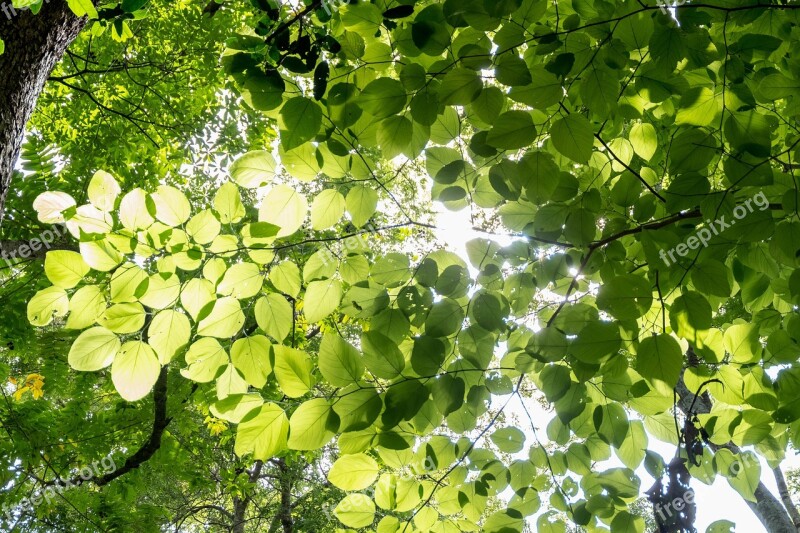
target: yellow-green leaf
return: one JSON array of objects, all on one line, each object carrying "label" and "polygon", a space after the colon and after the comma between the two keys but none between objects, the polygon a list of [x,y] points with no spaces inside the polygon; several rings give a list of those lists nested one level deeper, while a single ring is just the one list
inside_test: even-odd
[{"label": "yellow-green leaf", "polygon": [[113,382],[121,397],[128,401],[136,401],[145,397],[150,391],[156,382],[160,372],[161,366],[152,348],[144,342],[138,341],[132,341],[123,344],[114,360],[111,373]]},{"label": "yellow-green leaf", "polygon": [[121,346],[119,338],[114,333],[103,327],[98,326],[85,331],[75,340],[68,354],[69,365],[74,369],[80,371],[95,371],[105,368],[110,365]]}]

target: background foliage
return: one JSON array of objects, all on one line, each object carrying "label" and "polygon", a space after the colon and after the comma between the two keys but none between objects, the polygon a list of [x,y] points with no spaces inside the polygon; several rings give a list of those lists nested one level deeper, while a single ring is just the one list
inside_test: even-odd
[{"label": "background foliage", "polygon": [[[684,4],[671,12],[639,2],[513,0],[424,2],[378,0],[342,4],[225,6],[200,20],[195,9],[176,4],[152,15],[128,64],[89,91],[82,81],[95,36],[77,42],[43,101],[30,140],[31,194],[17,209],[33,204],[39,224],[65,223],[78,249],[49,252],[43,267],[47,281],[26,306],[29,321],[48,330],[16,353],[8,373],[44,375],[44,400],[8,397],[3,416],[7,423],[10,492],[16,499],[111,451],[124,461],[166,421],[151,460],[98,490],[82,489],[79,510],[110,526],[121,519],[115,497],[154,524],[179,523],[187,516],[211,528],[220,517],[234,530],[257,530],[264,517],[280,517],[281,527],[343,527],[396,531],[523,531],[529,516],[536,531],[645,531],[641,496],[660,504],[694,484],[723,476],[773,532],[797,517],[793,502],[766,493],[758,456],[782,479],[780,464],[797,446],[800,412],[797,361],[800,350],[797,183],[797,23],[798,3],[714,1]],[[434,244],[430,198],[451,210],[468,210],[474,226],[488,235],[468,242],[465,259]],[[265,468],[278,477],[310,471],[310,480],[264,493]],[[286,512],[286,502],[334,502],[333,516]],[[202,464],[179,469],[177,484],[158,484],[165,465],[188,465],[199,456]],[[691,529],[692,509],[670,517],[669,530]],[[647,450],[653,438],[674,446],[676,461]],[[89,130],[105,141],[102,155],[87,157]],[[103,437],[89,447],[64,439],[87,432]],[[191,503],[176,510],[163,503],[172,489]],[[55,358],[41,350],[49,338],[63,345]],[[104,41],[102,64],[113,66],[114,46]],[[214,46],[195,47],[198,29],[199,23]],[[42,443],[63,445],[55,465]],[[145,88],[130,69],[141,60],[144,71]],[[45,161],[48,145],[56,145],[55,167]],[[647,493],[641,467],[658,482]],[[35,511],[49,517],[59,506],[41,505]],[[117,90],[123,72],[136,85]],[[771,518],[772,501],[787,516]],[[278,491],[279,509],[264,503]],[[219,72],[214,61],[225,37]],[[119,431],[128,420],[140,432]],[[64,90],[75,96],[61,109]]]}]

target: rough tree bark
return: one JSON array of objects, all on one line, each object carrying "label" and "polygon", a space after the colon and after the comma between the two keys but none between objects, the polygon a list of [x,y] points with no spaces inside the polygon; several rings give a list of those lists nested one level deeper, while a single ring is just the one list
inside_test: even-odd
[{"label": "rough tree bark", "polygon": [[294,533],[294,523],[292,515],[292,490],[293,480],[291,479],[292,473],[283,459],[279,459],[277,463],[281,473],[280,479],[281,501],[279,514],[284,533]]},{"label": "rough tree bark", "polygon": [[[761,481],[760,481],[755,493],[756,503],[745,501],[765,528],[768,533],[791,533],[799,531],[798,527],[794,524],[787,509]],[[686,415],[709,413],[712,407],[712,400],[706,391],[697,396],[687,388],[682,375],[676,387],[678,395],[678,407]],[[729,450],[736,455],[742,451],[733,443],[727,443],[722,445],[709,445],[713,451],[724,448]],[[691,364],[698,359],[690,348],[687,358]]]},{"label": "rough tree bark", "polygon": [[13,170],[20,153],[26,125],[33,112],[38,98],[48,77],[68,46],[77,36],[86,23],[86,17],[79,18],[74,15],[64,0],[51,0],[43,5],[41,11],[35,15],[30,10],[19,10],[0,13],[0,36],[5,42],[5,53],[0,56],[0,225],[3,221],[6,200],[11,183]]}]

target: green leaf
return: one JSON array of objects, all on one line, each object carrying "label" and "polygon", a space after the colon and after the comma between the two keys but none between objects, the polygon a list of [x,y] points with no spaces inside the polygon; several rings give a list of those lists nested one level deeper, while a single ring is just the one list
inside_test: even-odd
[{"label": "green leaf", "polygon": [[516,102],[523,103],[535,108],[545,109],[559,102],[563,97],[563,89],[561,83],[556,76],[546,70],[541,66],[537,65],[530,69],[533,80],[532,83],[522,87],[518,86],[512,87],[509,93],[509,97]]},{"label": "green leaf", "polygon": [[378,144],[383,152],[383,156],[389,159],[396,157],[405,151],[412,139],[413,135],[413,126],[410,120],[400,115],[388,117],[380,123],[377,135]]},{"label": "green leaf", "polygon": [[761,360],[762,346],[759,339],[757,324],[738,324],[729,326],[725,331],[723,337],[725,350],[732,355],[733,362],[741,364],[755,363]]},{"label": "green leaf", "polygon": [[670,323],[673,330],[679,336],[687,339],[691,341],[697,341],[697,332],[701,330],[706,330],[710,328],[712,323],[712,310],[710,305],[704,296],[698,293],[691,291],[687,291],[675,300],[670,308]]},{"label": "green leaf", "polygon": [[636,370],[645,378],[651,381],[657,381],[665,383],[670,388],[674,388],[678,381],[684,362],[683,354],[680,345],[672,336],[662,334],[648,337],[639,344],[636,360]]},{"label": "green leaf", "polygon": [[373,35],[380,30],[383,19],[380,9],[375,4],[346,4],[341,16],[342,24],[350,31],[366,35]]},{"label": "green leaf", "polygon": [[707,529],[706,528],[706,533],[735,533],[735,523],[727,520],[717,520],[709,525]]},{"label": "green leaf", "polygon": [[238,222],[245,216],[245,209],[241,199],[241,194],[235,184],[228,182],[221,185],[214,197],[213,205],[215,210],[219,216],[219,221],[223,224],[228,224]]},{"label": "green leaf", "polygon": [[149,278],[146,272],[137,265],[130,263],[125,263],[112,274],[110,282],[110,290],[109,292],[112,302],[119,303],[124,303],[135,302],[143,293],[143,289],[146,289]]},{"label": "green leaf", "polygon": [[746,500],[750,502],[757,502],[755,496],[755,492],[759,485],[761,477],[761,466],[760,462],[755,454],[751,452],[745,452],[735,455],[726,449],[721,449],[715,454],[714,461],[716,465],[717,471],[727,478],[730,485]]},{"label": "green leaf", "polygon": [[308,210],[308,203],[304,195],[283,184],[273,187],[263,200],[259,212],[259,221],[268,222],[281,228],[276,237],[289,237],[300,229],[306,217]]},{"label": "green leaf", "polygon": [[290,421],[290,431],[288,443],[289,448],[295,450],[315,450],[323,447],[333,438],[334,432],[338,429],[339,419],[328,401],[322,398],[317,398],[302,403],[292,415]]},{"label": "green leaf", "polygon": [[350,494],[341,501],[334,510],[335,515],[345,526],[353,528],[361,528],[370,526],[374,520],[376,507],[371,498],[363,494]]},{"label": "green leaf", "polygon": [[163,309],[171,306],[179,300],[181,282],[179,277],[175,274],[171,273],[154,274],[149,277],[147,283],[147,289],[139,299],[141,303],[152,309]]},{"label": "green leaf", "polygon": [[57,191],[47,191],[37,196],[33,203],[33,207],[37,214],[39,221],[45,224],[63,223],[65,220],[63,212],[76,205],[75,200],[69,195],[63,192]]},{"label": "green leaf", "polygon": [[252,151],[240,157],[230,166],[229,171],[235,182],[243,187],[250,188],[255,188],[270,184],[278,173],[278,165],[271,153],[263,150],[261,151]]},{"label": "green leaf", "polygon": [[362,333],[361,338],[364,355],[364,362],[368,370],[378,378],[387,379],[393,379],[400,375],[405,366],[405,359],[397,345],[384,335],[376,331],[367,331]]},{"label": "green leaf", "polygon": [[595,117],[605,120],[616,107],[620,92],[618,76],[609,69],[593,67],[586,70],[581,76],[580,95],[584,103]]},{"label": "green leaf", "polygon": [[245,102],[256,110],[265,111],[270,111],[280,106],[283,102],[283,97],[286,87],[283,78],[277,73],[270,73],[266,75],[256,72],[249,75],[243,86],[242,95]]},{"label": "green leaf", "polygon": [[[261,335],[253,335],[235,341],[230,350],[231,361],[236,368],[250,385],[258,389],[263,388],[272,369],[271,352],[272,347],[267,338]],[[187,352],[187,362],[189,357]]]},{"label": "green leaf", "polygon": [[761,79],[758,88],[759,93],[765,98],[769,100],[778,100],[795,95],[800,94],[800,80],[791,79],[780,73],[776,72],[768,75]]},{"label": "green leaf", "polygon": [[323,160],[319,150],[311,143],[306,143],[294,149],[287,152],[282,145],[279,150],[279,154],[281,162],[289,175],[301,181],[310,181],[316,178],[320,171]]},{"label": "green leaf", "polygon": [[631,143],[636,154],[647,162],[655,155],[658,145],[657,133],[655,127],[648,123],[637,123],[630,127],[628,138]]},{"label": "green leaf", "polygon": [[589,323],[579,332],[577,337],[569,348],[569,353],[579,360],[589,364],[593,364],[602,363],[617,353],[621,345],[621,338],[618,324],[614,322],[602,322],[594,321]]},{"label": "green leaf", "polygon": [[715,259],[706,259],[695,264],[691,271],[691,281],[697,290],[712,296],[717,296],[725,298],[730,297],[732,289],[730,270],[722,263]]},{"label": "green leaf", "polygon": [[188,318],[183,314],[173,310],[164,310],[155,315],[148,328],[148,342],[156,352],[162,365],[168,364],[177,353],[190,342],[191,328]]},{"label": "green leaf", "polygon": [[253,459],[257,460],[266,461],[274,457],[287,448],[287,438],[289,430],[289,422],[285,413],[278,405],[270,402],[263,405],[252,415],[248,415],[246,420],[242,421],[237,428],[235,447],[235,452],[239,457],[252,453]]},{"label": "green leaf", "polygon": [[405,284],[410,278],[412,274],[409,258],[406,254],[396,253],[389,253],[379,258],[373,265],[370,271],[370,276],[373,281],[387,287],[391,288],[398,287]]},{"label": "green leaf", "polygon": [[741,152],[748,152],[754,156],[765,157],[770,156],[772,126],[766,116],[753,111],[730,114],[725,123],[724,131],[726,139],[735,150]]},{"label": "green leaf", "polygon": [[651,287],[647,280],[640,276],[632,275],[623,275],[615,277],[600,287],[597,297],[598,308],[609,313],[619,320],[627,320],[636,319],[647,313],[651,306],[653,300]]},{"label": "green leaf", "polygon": [[497,429],[491,436],[492,442],[502,451],[506,453],[515,453],[519,452],[524,448],[525,440],[526,440],[525,435],[521,430],[513,427]]},{"label": "green leaf", "polygon": [[190,380],[201,383],[207,383],[213,381],[217,376],[222,368],[227,365],[229,360],[228,355],[224,349],[216,339],[210,338],[201,338],[193,343],[186,352],[185,357],[187,368],[181,370],[181,375]]},{"label": "green leaf", "polygon": [[260,394],[256,393],[249,394],[234,394],[216,402],[209,406],[209,410],[213,416],[220,418],[232,423],[240,423],[246,416],[262,406],[264,402]]},{"label": "green leaf", "polygon": [[480,76],[476,71],[470,69],[459,67],[452,69],[444,76],[439,92],[439,99],[442,104],[449,105],[466,105],[472,103],[478,96],[483,88],[483,82]]},{"label": "green leaf", "polygon": [[383,77],[370,82],[362,91],[358,101],[359,106],[365,111],[378,118],[385,118],[398,113],[405,108],[407,100],[407,94],[402,84],[398,81],[391,78]]},{"label": "green leaf", "polygon": [[69,366],[78,371],[96,371],[107,367],[112,363],[121,346],[120,340],[114,333],[103,327],[95,327],[82,332],[72,345],[68,355]]},{"label": "green leaf", "polygon": [[617,514],[612,521],[611,526],[611,530],[615,533],[643,533],[645,530],[645,521],[641,516],[637,516],[625,511],[622,511]]},{"label": "green leaf", "polygon": [[496,148],[506,150],[514,150],[522,148],[529,147],[537,137],[537,131],[532,118],[528,112],[515,110],[506,112],[498,117],[488,135],[487,139],[487,143]]},{"label": "green leaf", "polygon": [[103,272],[110,272],[122,262],[124,258],[117,249],[110,245],[106,240],[100,241],[80,242],[80,253],[86,263],[95,270]]},{"label": "green leaf", "polygon": [[[35,326],[45,326],[51,323],[54,317],[64,317],[70,309],[70,302],[68,294],[61,287],[49,287],[36,293],[27,304],[27,317],[29,322]],[[90,323],[94,322],[93,318]]]},{"label": "green leaf", "polygon": [[703,87],[695,87],[690,89],[682,96],[676,118],[676,124],[685,125],[706,126],[713,123],[720,108],[720,103],[716,97],[714,90]]},{"label": "green leaf", "polygon": [[201,311],[215,299],[214,286],[209,280],[196,278],[188,281],[182,288],[180,294],[180,301],[182,306],[196,322]]},{"label": "green leaf", "polygon": [[98,14],[91,0],[67,0],[68,5],[75,15],[79,17],[88,16],[88,18],[93,19],[98,18]]},{"label": "green leaf", "polygon": [[427,334],[434,337],[447,337],[455,334],[461,329],[464,319],[464,310],[458,302],[449,298],[445,298],[433,305],[425,321],[425,329]]},{"label": "green leaf", "polygon": [[91,179],[87,188],[87,195],[91,203],[98,209],[105,212],[109,212],[114,208],[116,199],[121,191],[120,187],[115,178],[107,172],[101,170],[96,172]]},{"label": "green leaf", "polygon": [[185,195],[179,190],[171,186],[161,185],[151,196],[156,208],[156,218],[160,221],[168,226],[173,227],[179,226],[188,220],[191,214],[191,207],[189,202]]},{"label": "green leaf", "polygon": [[319,105],[312,100],[304,97],[295,97],[286,102],[280,111],[281,144],[285,150],[291,150],[313,139],[317,134],[322,124],[322,111]]},{"label": "green leaf", "polygon": [[231,395],[240,395],[246,393],[249,388],[248,384],[232,364],[228,364],[222,374],[218,377],[216,382],[217,396],[220,399],[224,399]]},{"label": "green leaf", "polygon": [[310,392],[315,383],[312,373],[313,369],[312,361],[306,352],[285,346],[274,346],[275,362],[274,372],[280,387],[284,394],[291,398],[296,398],[301,397]]},{"label": "green leaf", "polygon": [[336,387],[344,387],[359,381],[364,374],[364,366],[359,353],[353,346],[337,335],[326,333],[323,337],[319,349],[319,358],[318,363],[320,371],[325,379],[332,385]]},{"label": "green leaf", "polygon": [[417,380],[410,380],[397,383],[387,390],[384,400],[386,408],[382,415],[381,422],[383,427],[388,429],[393,428],[399,424],[404,420],[408,421],[414,418],[420,411],[427,401],[430,395],[428,390],[424,384]]},{"label": "green leaf", "polygon": [[223,339],[232,337],[239,332],[245,322],[245,316],[241,310],[241,306],[239,302],[236,298],[226,297],[216,300],[210,313],[198,323],[197,330],[198,335],[218,338]]},{"label": "green leaf", "polygon": [[148,394],[157,381],[161,368],[158,358],[152,348],[144,342],[138,341],[130,341],[122,345],[112,364],[111,376],[115,387],[122,398],[131,402],[140,400]]},{"label": "green leaf", "polygon": [[120,203],[118,215],[120,221],[125,228],[131,231],[149,228],[155,220],[147,208],[147,204],[150,198],[144,190],[137,188],[124,195]]},{"label": "green leaf", "polygon": [[[97,319],[104,311],[106,307],[106,301],[100,287],[96,285],[87,285],[77,290],[72,296],[69,301],[69,315],[66,323],[65,328],[78,330],[86,328],[94,324]],[[50,313],[38,311],[36,316],[49,316]],[[30,316],[28,320],[33,323]]]},{"label": "green leaf", "polygon": [[586,118],[581,115],[575,114],[571,114],[566,117],[559,120],[552,124],[550,131],[551,138],[554,146],[561,154],[579,163],[587,163],[592,153],[594,139],[592,126]]},{"label": "green leaf", "polygon": [[346,455],[338,459],[333,465],[328,473],[328,480],[337,487],[346,491],[354,491],[366,489],[375,481],[379,472],[380,468],[376,461],[371,457],[363,453]]},{"label": "green leaf", "polygon": [[346,199],[346,205],[347,211],[350,215],[353,225],[359,228],[363,227],[372,217],[375,213],[378,203],[378,193],[373,189],[365,186],[357,185],[348,192]]},{"label": "green leaf", "polygon": [[337,399],[333,407],[335,412],[341,420],[340,432],[359,431],[368,428],[378,417],[383,407],[382,399],[374,389],[359,389],[357,385],[353,385],[344,390]]},{"label": "green leaf", "polygon": [[141,304],[137,303],[125,303],[111,306],[97,319],[97,323],[116,333],[125,334],[135,333],[143,327],[146,318],[145,311]]},{"label": "green leaf", "polygon": [[253,263],[245,262],[232,265],[225,273],[217,288],[217,293],[221,295],[228,296],[238,299],[245,299],[253,297],[260,293],[264,282],[264,277],[259,266]]},{"label": "green leaf", "polygon": [[630,424],[626,437],[617,451],[617,455],[624,465],[631,469],[637,469],[641,464],[645,457],[645,453],[648,448],[648,438],[642,422],[634,419]]},{"label": "green leaf", "polygon": [[127,13],[132,13],[138,10],[143,8],[148,2],[148,0],[122,0],[121,5],[122,9]]},{"label": "green leaf", "polygon": [[269,276],[269,280],[275,287],[279,291],[291,297],[296,298],[300,291],[301,285],[301,281],[299,269],[296,264],[290,261],[285,261],[271,268]]},{"label": "green leaf", "polygon": [[271,293],[259,299],[256,303],[254,310],[254,314],[259,327],[268,335],[281,344],[291,331],[293,322],[293,310],[286,298],[281,295],[275,293]]},{"label": "green leaf", "polygon": [[342,298],[341,282],[334,279],[316,281],[309,283],[305,293],[303,309],[308,323],[316,323],[326,318],[338,308]]},{"label": "green leaf", "polygon": [[316,196],[312,204],[311,209],[311,224],[313,229],[319,231],[328,229],[336,225],[341,219],[345,211],[346,203],[344,196],[337,189],[326,189]]}]

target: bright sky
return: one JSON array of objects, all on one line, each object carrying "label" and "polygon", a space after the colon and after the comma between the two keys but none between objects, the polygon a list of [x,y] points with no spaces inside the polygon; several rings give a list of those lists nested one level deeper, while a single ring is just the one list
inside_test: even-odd
[{"label": "bright sky", "polygon": [[[713,522],[724,519],[736,523],[736,533],[757,533],[766,531],[742,498],[728,483],[724,477],[718,475],[713,484],[709,486],[697,480],[692,481],[697,507],[696,529],[701,533]],[[476,238],[491,238],[503,246],[511,240],[490,236],[473,230],[468,210],[453,212],[446,210],[440,203],[434,203],[439,210],[436,222],[438,229],[436,233],[440,241],[447,244],[448,248],[466,260],[466,242]],[[542,421],[537,428],[538,435],[544,444],[548,443],[545,428],[552,414],[545,411],[534,401],[528,407],[535,421]],[[675,455],[675,446],[650,438],[649,449],[661,455],[667,462]],[[777,498],[778,494],[774,478],[766,463],[762,461],[762,481]],[[517,399],[510,401],[507,411],[509,415],[515,415],[521,420],[527,419]],[[643,466],[636,471],[642,482],[642,489],[646,491],[655,481],[645,470]],[[800,467],[800,458],[790,455],[784,463],[783,469]],[[604,467],[622,466],[614,456]],[[533,436],[529,429],[526,433],[529,443],[533,441]],[[493,407],[499,407],[506,398],[500,398]],[[525,430],[524,424],[519,429]]]}]

